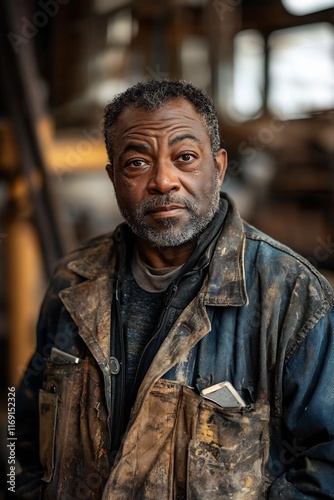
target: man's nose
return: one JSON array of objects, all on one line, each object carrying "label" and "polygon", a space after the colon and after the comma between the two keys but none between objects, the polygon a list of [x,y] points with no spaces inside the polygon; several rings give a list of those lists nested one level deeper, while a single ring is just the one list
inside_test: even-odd
[{"label": "man's nose", "polygon": [[178,191],[180,188],[179,174],[178,170],[171,161],[161,159],[156,162],[148,185],[148,189],[151,194],[162,193],[166,193],[172,191]]}]

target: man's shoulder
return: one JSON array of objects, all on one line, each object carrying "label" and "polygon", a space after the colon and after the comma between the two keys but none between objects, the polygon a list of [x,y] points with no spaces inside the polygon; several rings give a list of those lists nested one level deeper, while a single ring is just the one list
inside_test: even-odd
[{"label": "man's shoulder", "polygon": [[322,274],[312,265],[310,261],[289,247],[248,223],[243,221],[244,232],[246,240],[246,252],[245,259],[251,260],[260,267],[260,271],[268,273],[273,276],[282,274],[310,282],[321,290],[333,300],[333,290],[331,286]]},{"label": "man's shoulder", "polygon": [[311,262],[291,248],[287,245],[274,238],[267,234],[263,232],[254,226],[245,221],[243,221],[244,234],[248,243],[253,242],[256,247],[258,251],[271,255],[275,255],[280,256],[283,258],[287,258],[291,262],[295,261],[300,263],[307,268],[313,271],[317,272]]}]

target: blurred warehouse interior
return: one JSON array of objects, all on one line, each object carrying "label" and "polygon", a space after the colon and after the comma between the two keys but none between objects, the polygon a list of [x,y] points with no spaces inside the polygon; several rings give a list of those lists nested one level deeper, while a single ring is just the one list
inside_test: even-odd
[{"label": "blurred warehouse interior", "polygon": [[0,334],[2,365],[7,367],[2,386],[17,385],[34,347],[35,323],[48,280],[57,259],[86,239],[110,230],[121,220],[115,202],[113,191],[104,169],[107,162],[101,130],[104,106],[117,93],[140,80],[172,78],[187,80],[203,88],[214,98],[219,114],[222,136],[230,158],[228,173],[224,187],[235,199],[244,218],[305,256],[333,283],[334,265],[334,0],[148,0],[144,1],[104,0],[6,0],[2,2],[1,25],[2,47],[1,53],[0,140],[0,247],[1,257]]}]

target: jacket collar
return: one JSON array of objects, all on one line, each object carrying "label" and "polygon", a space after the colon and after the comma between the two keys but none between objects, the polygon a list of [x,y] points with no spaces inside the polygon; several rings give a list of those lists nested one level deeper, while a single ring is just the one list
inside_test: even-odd
[{"label": "jacket collar", "polygon": [[108,274],[114,269],[115,263],[115,255],[113,255],[113,246],[112,233],[108,234],[90,241],[87,246],[81,247],[78,251],[74,253],[73,258],[68,262],[67,267],[78,275],[88,279],[96,279],[102,275]]},{"label": "jacket collar", "polygon": [[228,201],[228,209],[224,223],[224,227],[215,249],[203,290],[204,294],[204,304],[212,306],[243,306],[248,304],[248,298],[246,288],[244,253],[246,240],[242,221],[234,203],[227,194],[222,194]]},{"label": "jacket collar", "polygon": [[[218,240],[204,285],[203,291],[204,295],[204,301],[205,305],[234,306],[243,306],[248,304],[244,265],[245,235],[242,221],[234,203],[227,194],[222,195],[228,200],[228,209],[224,223],[224,228]],[[113,255],[113,243],[111,233],[95,240],[83,250],[77,252],[78,256],[67,263],[68,268],[77,274],[89,280],[95,280],[104,276],[110,276],[114,272],[115,262],[115,255]]]}]

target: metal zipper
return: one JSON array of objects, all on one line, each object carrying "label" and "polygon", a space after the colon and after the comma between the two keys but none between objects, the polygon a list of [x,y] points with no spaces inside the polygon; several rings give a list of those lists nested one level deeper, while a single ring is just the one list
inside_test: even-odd
[{"label": "metal zipper", "polygon": [[115,325],[112,331],[112,335],[111,354],[115,359],[119,361],[120,369],[118,373],[111,375],[111,422],[110,426],[111,430],[111,443],[110,458],[112,463],[119,448],[124,430],[124,407],[125,385],[125,354],[124,339],[122,333],[122,322],[120,305],[119,288],[120,283],[118,278],[116,278],[114,287],[113,302],[114,310],[116,314],[112,315],[112,321]]}]

